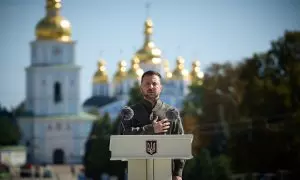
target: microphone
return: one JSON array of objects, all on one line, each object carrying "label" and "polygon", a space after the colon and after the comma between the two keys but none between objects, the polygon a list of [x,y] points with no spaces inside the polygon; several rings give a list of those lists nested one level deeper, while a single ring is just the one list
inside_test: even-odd
[{"label": "microphone", "polygon": [[123,107],[120,113],[121,120],[120,122],[122,126],[123,130],[122,134],[124,134],[125,129],[125,125],[124,125],[123,121],[129,121],[133,118],[134,114],[134,111],[128,106],[124,106],[126,107]]},{"label": "microphone", "polygon": [[[172,121],[176,120],[179,116],[179,111],[177,109],[173,108],[169,109],[166,111],[166,118],[169,120],[167,121]],[[168,134],[166,133],[168,132],[164,132],[164,135]],[[170,127],[171,125],[172,127],[172,123],[170,123]],[[171,131],[167,131],[170,133],[171,133]],[[171,127],[169,128],[172,129]]]},{"label": "microphone", "polygon": [[127,120],[125,121],[131,120],[134,115],[134,111],[129,106],[125,106],[121,111],[121,114],[120,112],[122,120]]},{"label": "microphone", "polygon": [[166,115],[167,119],[171,121],[171,120],[175,120],[175,119],[179,118],[179,111],[175,108],[171,108],[173,109],[168,109],[166,113]]}]

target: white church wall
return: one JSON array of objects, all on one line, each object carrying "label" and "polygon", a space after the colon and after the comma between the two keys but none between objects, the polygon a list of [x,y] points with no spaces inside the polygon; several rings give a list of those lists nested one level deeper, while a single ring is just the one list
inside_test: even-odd
[{"label": "white church wall", "polygon": [[93,121],[89,121],[81,120],[83,121],[78,121],[75,123],[74,123],[72,128],[73,130],[73,140],[74,138],[72,157],[72,162],[81,162],[82,160],[82,158],[85,152],[85,144],[91,131]]},{"label": "white church wall", "polygon": [[89,134],[90,133],[93,121],[89,120],[74,119],[56,120],[50,117],[46,118],[25,118],[18,120],[19,124],[22,131],[24,145],[26,144],[26,140],[30,142],[30,146],[28,148],[28,152],[32,160],[37,163],[53,163],[53,156],[55,150],[62,150],[64,153],[64,157],[65,163],[81,163],[84,152],[84,146]]},{"label": "white church wall", "polygon": [[[28,96],[27,98],[28,100],[27,106],[29,107],[28,110],[33,110],[34,114],[39,115],[71,114],[79,112],[80,105],[79,103],[80,99],[79,94],[79,88],[80,84],[79,79],[79,68],[76,66],[72,66],[68,68],[64,68],[64,72],[63,70],[57,67],[39,67],[29,68],[27,71],[29,80],[27,80],[31,86],[28,86],[27,92]],[[54,90],[55,83],[59,83],[61,92],[61,102],[55,103],[54,100],[55,93]]]},{"label": "white church wall", "polygon": [[75,60],[75,56],[74,47],[75,43],[73,42],[66,43],[62,43],[55,41],[44,41],[38,40],[40,41],[35,41],[31,42],[31,64],[35,66],[42,65],[64,64],[74,64]]},{"label": "white church wall", "polygon": [[109,91],[109,87],[108,83],[101,83],[97,84],[93,84],[92,89],[92,95],[95,96],[108,96],[110,95]]},{"label": "white church wall", "polygon": [[32,139],[33,137],[33,132],[32,119],[24,118],[19,118],[17,121],[21,131],[21,138],[20,142],[22,145],[26,145],[27,141]]}]

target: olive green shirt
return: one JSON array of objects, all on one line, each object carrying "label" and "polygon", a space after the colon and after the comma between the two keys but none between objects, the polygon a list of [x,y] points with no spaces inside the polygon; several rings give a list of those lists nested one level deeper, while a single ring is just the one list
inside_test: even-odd
[{"label": "olive green shirt", "polygon": [[[152,119],[156,119],[150,117],[153,112],[157,117],[158,115],[158,120],[161,120],[166,118],[166,113],[169,109],[173,109],[173,107],[159,100],[157,102],[154,107],[149,101],[148,101],[144,99],[140,102],[131,106],[130,106],[134,112],[134,115],[131,120],[121,120],[123,123],[123,132],[120,134],[129,135],[151,135],[158,134],[154,132],[154,127],[153,129]],[[176,119],[172,119],[168,122],[170,122],[170,128],[166,134],[184,134],[181,118],[177,117]],[[184,160],[177,159],[173,159],[175,160],[172,160],[172,175],[175,176],[182,176],[182,172],[184,165]],[[160,134],[165,134],[163,133],[158,133]]]}]

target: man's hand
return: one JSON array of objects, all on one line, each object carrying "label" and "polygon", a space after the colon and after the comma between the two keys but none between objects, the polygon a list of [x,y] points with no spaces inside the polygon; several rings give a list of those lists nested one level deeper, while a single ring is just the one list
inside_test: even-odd
[{"label": "man's hand", "polygon": [[168,119],[163,119],[159,121],[158,122],[157,117],[153,122],[153,126],[155,134],[156,133],[160,133],[167,132],[170,127],[170,121],[169,123]]},{"label": "man's hand", "polygon": [[182,177],[178,176],[174,176],[173,175],[172,180],[182,180]]}]

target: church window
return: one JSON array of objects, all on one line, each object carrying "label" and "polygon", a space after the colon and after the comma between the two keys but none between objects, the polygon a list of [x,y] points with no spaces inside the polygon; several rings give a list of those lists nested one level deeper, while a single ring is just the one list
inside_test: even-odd
[{"label": "church window", "polygon": [[54,84],[54,102],[57,103],[58,103],[62,101],[62,99],[61,84],[57,82]]},{"label": "church window", "polygon": [[55,56],[59,55],[60,53],[61,55],[61,49],[58,47],[53,47],[52,51]]}]

